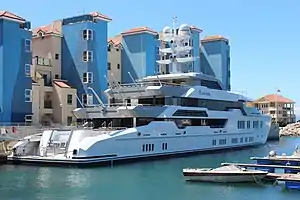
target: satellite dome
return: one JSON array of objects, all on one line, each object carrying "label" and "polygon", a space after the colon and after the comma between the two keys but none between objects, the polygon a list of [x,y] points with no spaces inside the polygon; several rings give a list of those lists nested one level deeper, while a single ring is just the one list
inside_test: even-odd
[{"label": "satellite dome", "polygon": [[163,37],[166,39],[168,39],[172,37],[172,31],[171,27],[167,26],[163,28]]},{"label": "satellite dome", "polygon": [[179,33],[177,34],[182,35],[190,35],[191,34],[191,30],[189,25],[185,24],[182,24],[179,29]]}]

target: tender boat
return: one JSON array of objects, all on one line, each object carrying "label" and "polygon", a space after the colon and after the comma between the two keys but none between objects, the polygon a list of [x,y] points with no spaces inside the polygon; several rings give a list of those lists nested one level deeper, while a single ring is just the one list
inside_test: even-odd
[{"label": "tender boat", "polygon": [[214,169],[210,168],[203,168],[205,169],[195,168],[196,169],[189,168],[183,169],[183,174],[187,179],[189,181],[212,182],[221,183],[229,183],[250,182],[255,182],[259,181],[263,178],[268,174],[268,172],[256,170],[250,170],[234,165],[230,165],[228,166],[224,166],[217,168]]},{"label": "tender boat", "polygon": [[[297,145],[294,150],[293,154],[290,155],[286,155],[284,152],[282,155],[277,155],[276,151],[270,151],[268,156],[262,157],[251,157],[252,160],[256,160],[257,162],[257,164],[270,165],[283,165],[296,166],[300,166],[300,147]],[[286,170],[285,173],[296,173],[300,171],[290,170]],[[273,172],[273,170],[269,170],[269,172]]]}]

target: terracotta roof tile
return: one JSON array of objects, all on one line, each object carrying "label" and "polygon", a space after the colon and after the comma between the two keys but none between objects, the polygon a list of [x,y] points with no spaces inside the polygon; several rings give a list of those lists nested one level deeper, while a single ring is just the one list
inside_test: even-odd
[{"label": "terracotta roof tile", "polygon": [[118,45],[122,44],[122,36],[120,35],[118,35],[112,38],[109,38],[108,41],[108,43],[112,43],[112,44],[117,46]]},{"label": "terracotta roof tile", "polygon": [[91,12],[90,15],[92,15],[94,17],[101,19],[103,19],[108,21],[112,21],[113,20],[109,17],[102,14],[98,12]]},{"label": "terracotta roof tile", "polygon": [[26,20],[23,18],[19,16],[8,11],[0,11],[0,19],[2,17],[6,17],[12,19],[23,21],[25,22]]},{"label": "terracotta roof tile", "polygon": [[66,82],[62,81],[56,81],[55,79],[54,83],[60,87],[63,88],[71,88]]},{"label": "terracotta roof tile", "polygon": [[61,35],[62,33],[62,21],[58,20],[59,21],[55,21],[51,24],[43,26],[33,29],[32,34],[33,32],[33,36],[37,36],[39,32],[43,32],[45,34],[43,35],[52,34],[56,34]]},{"label": "terracotta roof tile", "polygon": [[201,42],[217,41],[221,41],[222,40],[228,42],[229,40],[228,39],[224,37],[219,35],[214,35],[216,36],[207,36],[202,39]]},{"label": "terracotta roof tile", "polygon": [[138,28],[133,28],[127,31],[122,32],[121,35],[124,35],[137,34],[145,32],[147,32],[151,34],[156,35],[159,33],[147,27],[136,27]]},{"label": "terracotta roof tile", "polygon": [[258,99],[254,101],[254,103],[267,102],[273,102],[288,103],[295,103],[295,101],[289,99],[277,94],[267,94],[269,95],[265,95],[265,96]]}]

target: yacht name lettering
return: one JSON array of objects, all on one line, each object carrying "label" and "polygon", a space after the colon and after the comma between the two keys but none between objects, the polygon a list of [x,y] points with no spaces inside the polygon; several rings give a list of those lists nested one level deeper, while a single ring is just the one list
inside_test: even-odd
[{"label": "yacht name lettering", "polygon": [[199,90],[199,94],[202,95],[207,96],[211,96],[210,92],[207,92]]}]

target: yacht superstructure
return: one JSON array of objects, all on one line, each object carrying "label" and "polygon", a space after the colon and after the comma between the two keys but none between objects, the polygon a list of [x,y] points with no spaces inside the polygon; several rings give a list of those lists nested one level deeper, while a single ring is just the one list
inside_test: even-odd
[{"label": "yacht superstructure", "polygon": [[82,108],[74,109],[74,114],[79,120],[93,121],[93,127],[78,128],[70,130],[45,130],[40,139],[28,139],[20,141],[14,148],[14,153],[9,157],[9,161],[16,162],[35,162],[69,164],[85,164],[162,156],[211,150],[257,145],[266,143],[271,121],[270,116],[262,115],[255,107],[247,107],[245,103],[249,100],[242,95],[236,94],[223,90],[222,85],[216,78],[201,73],[189,72],[183,72],[187,66],[197,58],[191,56],[192,47],[189,43],[190,35],[190,27],[186,25],[181,25],[178,31],[167,26],[163,31],[164,35],[164,41],[168,42],[170,48],[160,49],[161,53],[169,55],[168,59],[156,61],[160,64],[169,64],[171,68],[170,74],[158,75],[145,77],[140,80],[132,80],[132,84],[112,85],[105,92],[109,100],[108,105],[104,105],[98,96],[99,104]]}]

